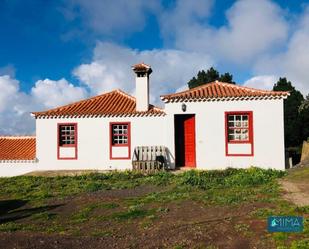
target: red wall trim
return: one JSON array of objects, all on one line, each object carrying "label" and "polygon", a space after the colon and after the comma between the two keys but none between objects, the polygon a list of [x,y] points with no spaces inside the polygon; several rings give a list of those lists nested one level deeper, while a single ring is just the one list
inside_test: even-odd
[{"label": "red wall trim", "polygon": [[[253,112],[251,111],[232,111],[228,112],[225,112],[225,142],[226,156],[244,156],[242,157],[250,156],[254,156],[254,140],[253,121]],[[228,141],[228,115],[240,115],[242,114],[246,115],[245,114],[249,116],[249,140],[247,141]],[[228,152],[228,144],[251,144],[251,153],[245,154],[232,154]]]},{"label": "red wall trim", "polygon": [[[124,160],[131,159],[131,122],[110,122],[110,131],[109,133],[110,137],[109,141],[110,145],[110,160],[119,160],[123,159]],[[127,125],[128,125],[128,136],[127,134],[128,140],[128,144],[114,145],[112,143],[112,126],[115,125],[122,125],[120,124]],[[112,147],[128,147],[128,156],[126,157],[113,157],[112,152]]]},{"label": "red wall trim", "polygon": [[[78,158],[78,127],[77,123],[57,123],[57,159],[60,160],[77,160]],[[75,145],[66,145],[60,146],[60,126],[63,125],[74,125],[75,127]],[[73,157],[60,157],[60,147],[74,147],[75,149],[75,156]]]}]

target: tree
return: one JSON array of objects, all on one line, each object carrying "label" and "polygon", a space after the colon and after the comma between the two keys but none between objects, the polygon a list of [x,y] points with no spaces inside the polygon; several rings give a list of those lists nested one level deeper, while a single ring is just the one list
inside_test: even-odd
[{"label": "tree", "polygon": [[306,98],[302,103],[299,108],[299,112],[301,121],[302,129],[302,139],[304,140],[308,140],[309,136],[309,93],[306,97]]},{"label": "tree", "polygon": [[221,74],[219,81],[224,82],[235,84],[235,82],[233,82],[233,75],[230,74],[230,73],[226,73],[222,75]]},{"label": "tree", "polygon": [[302,103],[304,99],[302,94],[292,86],[292,83],[285,78],[279,78],[279,81],[274,85],[273,90],[276,91],[289,91],[290,95],[284,102],[284,124],[285,130],[284,128],[285,138],[285,146],[288,147],[299,146],[302,142],[303,138],[302,129],[302,125],[301,116],[299,112],[299,108]]},{"label": "tree", "polygon": [[235,82],[233,82],[233,77],[232,75],[228,73],[222,74],[220,75],[218,71],[212,67],[205,72],[204,70],[198,72],[196,77],[194,77],[188,82],[188,86],[190,89],[195,87],[203,85],[217,80],[220,81],[235,84]]}]

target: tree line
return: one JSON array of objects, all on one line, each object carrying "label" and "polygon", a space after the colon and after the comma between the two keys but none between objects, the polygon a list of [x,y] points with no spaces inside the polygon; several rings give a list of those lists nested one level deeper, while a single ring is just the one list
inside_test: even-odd
[{"label": "tree line", "polygon": [[[290,91],[290,96],[284,100],[284,121],[285,143],[285,148],[297,147],[301,145],[303,141],[309,139],[309,93],[305,99],[301,92],[296,89],[295,88],[290,81],[289,81],[284,77],[280,77],[278,81],[273,85],[273,91]],[[212,67],[207,70],[208,71],[203,70],[199,71],[196,76],[191,79],[188,83],[189,89],[209,83],[217,80],[223,82],[234,84],[236,83],[233,80],[233,75],[229,73],[220,74],[217,70]]]}]

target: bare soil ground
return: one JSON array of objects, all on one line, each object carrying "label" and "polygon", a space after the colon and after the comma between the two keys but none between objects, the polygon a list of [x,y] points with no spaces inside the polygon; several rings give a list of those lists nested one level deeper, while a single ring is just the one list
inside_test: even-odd
[{"label": "bare soil ground", "polygon": [[[111,214],[123,211],[121,204],[110,209],[100,208],[94,209],[89,220],[73,223],[74,229],[65,230],[57,233],[45,233],[38,231],[28,231],[6,232],[0,234],[0,247],[8,249],[13,248],[45,249],[68,248],[82,248],[86,249],[103,248],[208,248],[233,248],[237,249],[258,248],[273,248],[272,242],[267,239],[266,222],[251,217],[251,213],[261,207],[265,207],[265,204],[255,203],[249,203],[234,207],[228,206],[207,206],[197,201],[186,200],[161,204],[150,204],[147,209],[163,209],[159,215],[146,217],[142,216],[131,219],[123,219],[115,220],[107,219]],[[140,197],[150,193],[165,190],[152,186],[131,189],[102,191],[90,194],[84,194],[71,198],[67,198],[62,201],[49,200],[48,205],[57,205],[50,212],[58,217],[58,222],[64,227],[69,227],[71,221],[66,218],[91,204],[96,205],[104,203],[120,203],[129,198]],[[18,221],[30,225],[35,222],[37,226],[47,225],[47,221],[36,222],[30,217],[25,217]]]},{"label": "bare soil ground", "polygon": [[[33,200],[27,200],[20,197],[9,198],[8,193],[19,193],[20,187],[13,189],[19,182],[14,182],[13,186],[1,185],[9,190],[0,199],[0,249],[62,249],[81,248],[86,249],[107,248],[163,248],[180,249],[184,248],[229,249],[270,249],[280,247],[287,249],[294,240],[302,240],[309,236],[309,228],[303,234],[272,234],[267,232],[267,216],[272,215],[302,215],[305,219],[309,219],[309,207],[299,210],[293,203],[307,205],[309,170],[305,169],[301,171],[293,171],[281,181],[284,197],[289,201],[281,200],[277,181],[268,184],[246,187],[203,189],[169,183],[165,184],[155,185],[146,181],[141,185],[128,185],[123,189],[107,189],[64,196],[46,197],[40,191],[42,187],[35,179],[29,183],[28,179],[20,179],[30,184],[32,189],[37,189],[32,196]],[[57,186],[61,190],[70,183],[68,179],[63,179]],[[43,199],[36,199],[35,193],[40,194]],[[111,177],[110,183],[118,181]],[[119,180],[117,187],[122,186]],[[80,185],[80,180],[75,182]]]}]

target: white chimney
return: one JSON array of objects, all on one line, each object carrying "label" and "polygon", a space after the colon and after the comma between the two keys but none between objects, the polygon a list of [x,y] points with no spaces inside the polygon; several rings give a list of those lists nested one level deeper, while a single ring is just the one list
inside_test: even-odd
[{"label": "white chimney", "polygon": [[132,68],[136,75],[136,111],[148,111],[149,105],[149,75],[151,74],[152,70],[150,66],[143,63],[132,66]]}]

